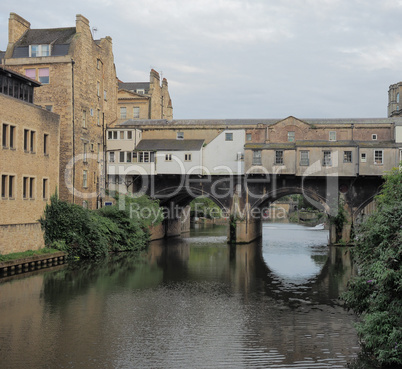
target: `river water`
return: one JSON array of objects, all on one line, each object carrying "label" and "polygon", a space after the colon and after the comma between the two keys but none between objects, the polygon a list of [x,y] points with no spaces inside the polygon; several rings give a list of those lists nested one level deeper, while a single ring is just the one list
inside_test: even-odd
[{"label": "river water", "polygon": [[226,244],[226,228],[217,226],[195,230],[187,237],[165,241],[154,241],[142,255],[121,254],[96,263],[79,262],[30,275],[0,282],[0,368],[21,368],[142,368],[163,369],[176,368],[345,368],[359,353],[358,341],[353,324],[356,320],[353,314],[345,310],[338,298],[354,270],[348,248],[327,247],[328,232],[293,224],[264,223],[262,240],[246,245],[231,247]]}]

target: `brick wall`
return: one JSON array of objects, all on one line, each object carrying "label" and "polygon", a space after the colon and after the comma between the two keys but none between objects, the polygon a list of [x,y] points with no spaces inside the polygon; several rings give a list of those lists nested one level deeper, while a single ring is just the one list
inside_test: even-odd
[{"label": "brick wall", "polygon": [[0,225],[0,254],[6,254],[18,252],[23,252],[29,250],[36,250],[40,249],[44,247],[44,242],[43,233],[41,229],[40,225],[37,221],[36,223],[15,224],[7,225]]}]

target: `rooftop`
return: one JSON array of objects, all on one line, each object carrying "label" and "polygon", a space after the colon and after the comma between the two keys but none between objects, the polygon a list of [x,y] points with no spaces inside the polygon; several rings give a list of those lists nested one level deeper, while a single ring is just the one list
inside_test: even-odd
[{"label": "rooftop", "polygon": [[200,151],[204,143],[204,140],[199,140],[195,139],[189,140],[165,139],[151,139],[149,140],[141,140],[137,146],[135,150],[142,151],[168,151],[166,150],[173,151]]}]

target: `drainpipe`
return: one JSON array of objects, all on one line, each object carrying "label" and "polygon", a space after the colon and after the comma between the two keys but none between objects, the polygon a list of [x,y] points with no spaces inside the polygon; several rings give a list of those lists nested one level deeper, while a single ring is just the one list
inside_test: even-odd
[{"label": "drainpipe", "polygon": [[71,60],[72,76],[72,127],[73,133],[72,137],[73,155],[73,163],[72,182],[73,188],[72,199],[73,205],[75,202],[75,99],[74,88],[75,90],[74,81],[74,68],[75,62],[72,58]]}]

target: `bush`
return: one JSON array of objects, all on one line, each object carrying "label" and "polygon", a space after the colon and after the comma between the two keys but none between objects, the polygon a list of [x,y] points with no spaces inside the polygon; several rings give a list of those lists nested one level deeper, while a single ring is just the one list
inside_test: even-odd
[{"label": "bush", "polygon": [[350,281],[348,291],[342,296],[348,306],[361,316],[361,321],[357,326],[357,330],[365,350],[374,355],[380,365],[402,365],[402,274],[401,269],[402,247],[402,172],[397,169],[385,176],[385,182],[380,194],[377,198],[378,210],[356,228],[356,242],[353,255],[359,266],[359,276]]},{"label": "bush", "polygon": [[[104,256],[109,252],[136,250],[143,249],[149,240],[148,227],[154,220],[156,224],[163,220],[163,214],[159,209],[159,203],[144,196],[138,199],[127,198],[121,211],[118,205],[110,206],[94,211],[83,208],[77,205],[61,201],[55,193],[50,200],[50,204],[47,204],[43,215],[40,220],[41,225],[44,232],[45,244],[67,252],[73,257],[77,256],[83,258],[98,258]],[[141,207],[150,206],[157,215],[151,220],[141,218],[132,214],[129,210],[133,203]]]}]

